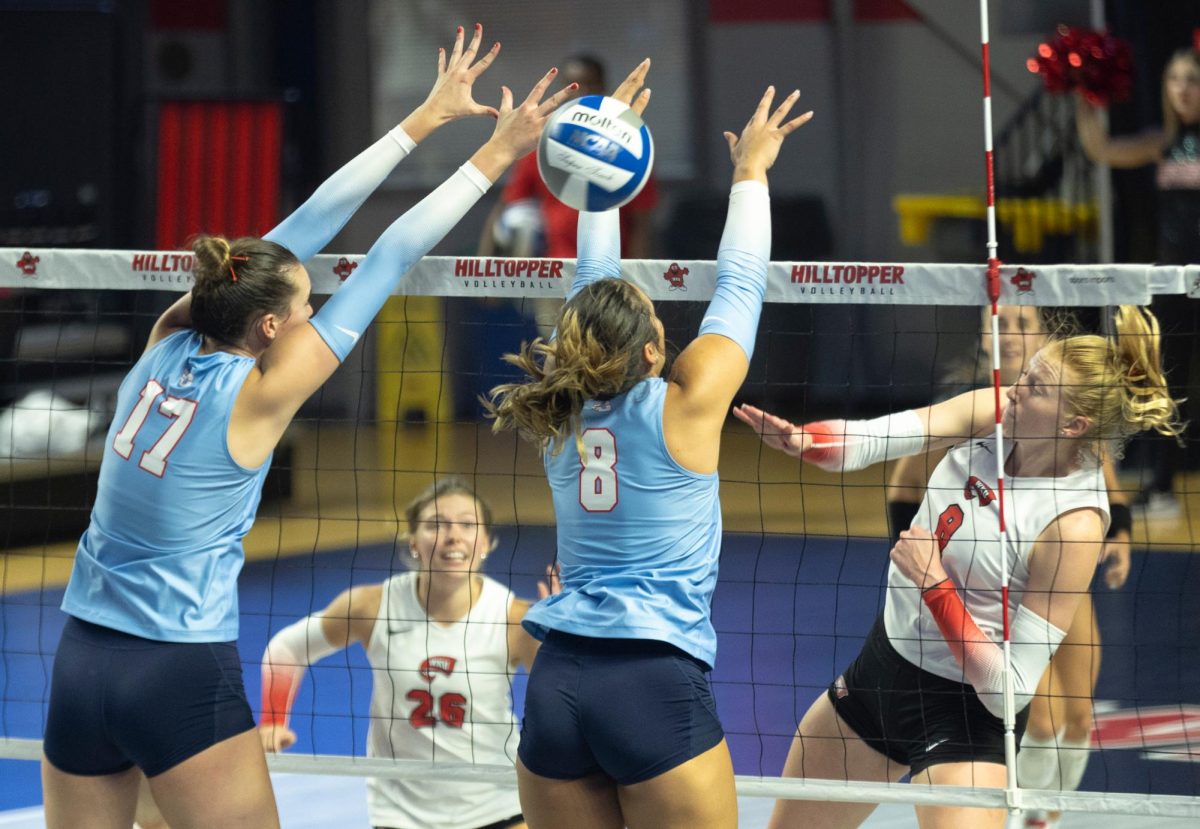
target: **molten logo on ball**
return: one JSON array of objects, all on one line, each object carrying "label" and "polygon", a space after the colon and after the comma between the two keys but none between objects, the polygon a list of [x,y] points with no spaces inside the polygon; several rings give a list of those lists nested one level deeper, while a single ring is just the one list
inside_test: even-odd
[{"label": "molten logo on ball", "polygon": [[539,172],[548,189],[565,204],[578,210],[601,211],[620,207],[636,196],[648,180],[653,162],[653,144],[649,131],[638,114],[621,102],[605,96],[587,96],[560,107],[548,121],[539,143],[537,153]]}]

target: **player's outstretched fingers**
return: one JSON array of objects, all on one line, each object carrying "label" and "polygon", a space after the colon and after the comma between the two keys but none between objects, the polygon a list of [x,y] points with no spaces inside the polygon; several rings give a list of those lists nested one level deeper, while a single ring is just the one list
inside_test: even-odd
[{"label": "player's outstretched fingers", "polygon": [[631,109],[640,116],[643,114],[650,100],[651,94],[651,90],[647,88],[641,91],[631,105]]},{"label": "player's outstretched fingers", "polygon": [[578,83],[572,83],[540,104],[538,108],[538,114],[544,117],[548,116],[575,94],[579,87]]},{"label": "player's outstretched fingers", "polygon": [[643,87],[651,62],[647,57],[627,76],[612,94],[611,97],[631,105],[639,91]]},{"label": "player's outstretched fingers", "polygon": [[550,84],[556,76],[558,72],[557,67],[552,67],[533,87],[521,105],[538,105]]}]

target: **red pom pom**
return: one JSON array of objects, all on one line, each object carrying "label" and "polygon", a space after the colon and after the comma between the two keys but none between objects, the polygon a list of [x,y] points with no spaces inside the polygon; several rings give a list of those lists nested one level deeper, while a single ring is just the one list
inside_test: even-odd
[{"label": "red pom pom", "polygon": [[1047,91],[1054,93],[1062,93],[1078,90],[1092,105],[1103,106],[1128,98],[1132,88],[1132,54],[1127,42],[1108,33],[1059,25],[1053,39],[1038,46],[1036,54],[1025,63],[1029,71],[1039,74]]}]

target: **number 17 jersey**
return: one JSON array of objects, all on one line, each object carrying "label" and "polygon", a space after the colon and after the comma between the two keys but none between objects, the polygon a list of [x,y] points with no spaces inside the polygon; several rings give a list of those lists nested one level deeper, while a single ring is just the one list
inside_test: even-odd
[{"label": "number 17 jersey", "polygon": [[232,408],[255,359],[225,352],[199,354],[204,338],[191,330],[169,336],[147,351],[122,381],[100,468],[97,494],[88,528],[81,539],[61,609],[79,619],[151,640],[177,642],[219,642],[237,639],[238,615],[236,580],[243,563],[242,540],[254,520],[270,458],[255,470],[238,465],[228,451],[227,435]]},{"label": "number 17 jersey", "polygon": [[663,431],[663,410],[668,383],[657,377],[642,380],[630,390],[610,400],[585,401],[581,415],[584,450],[582,459],[571,436],[558,455],[546,454],[544,461],[554,501],[562,592],[532,606],[523,623],[534,637],[544,638],[548,628],[588,637],[646,639],[668,642],[711,666],[716,658],[716,635],[711,622],[711,598],[716,583],[722,528],[717,473],[701,474],[685,469],[669,454]]}]

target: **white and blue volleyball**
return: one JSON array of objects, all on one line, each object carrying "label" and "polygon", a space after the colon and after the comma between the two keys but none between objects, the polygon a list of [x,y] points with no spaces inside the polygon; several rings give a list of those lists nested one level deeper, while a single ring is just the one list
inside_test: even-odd
[{"label": "white and blue volleyball", "polygon": [[592,94],[564,104],[548,120],[538,144],[537,158],[540,175],[549,190],[561,201],[574,209],[596,212],[619,208],[635,197],[647,183],[653,164],[654,149],[650,133],[640,116],[626,104],[611,97]]}]

